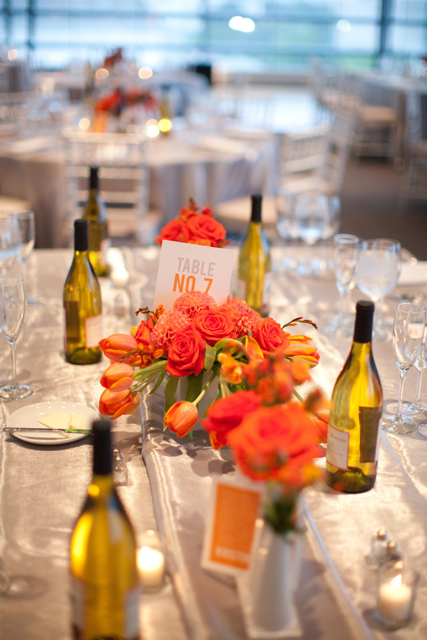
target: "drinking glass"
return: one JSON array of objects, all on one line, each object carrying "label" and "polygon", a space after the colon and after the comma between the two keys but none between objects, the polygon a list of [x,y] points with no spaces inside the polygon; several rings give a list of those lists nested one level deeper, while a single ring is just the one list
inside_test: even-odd
[{"label": "drinking glass", "polygon": [[0,276],[5,276],[6,274],[13,265],[20,245],[20,236],[17,221],[15,214],[0,217]]},{"label": "drinking glass", "polygon": [[298,195],[295,204],[294,219],[298,237],[302,239],[306,248],[306,257],[305,262],[300,265],[298,270],[301,275],[313,275],[313,270],[311,262],[312,252],[312,247],[322,238],[330,223],[330,214],[328,198],[324,195],[320,195],[315,193],[302,195]]},{"label": "drinking glass", "polygon": [[427,345],[425,340],[421,347],[417,358],[415,362],[415,367],[418,372],[417,376],[415,400],[412,404],[406,403],[404,405],[403,414],[416,417],[427,410],[427,406],[421,402],[421,386],[423,373],[427,365],[426,358],[427,360]]},{"label": "drinking glass", "polygon": [[410,433],[416,429],[416,423],[410,418],[402,415],[402,397],[404,384],[408,371],[413,365],[418,355],[420,348],[423,343],[426,317],[426,308],[421,305],[406,303],[402,303],[397,306],[393,329],[393,345],[396,362],[400,372],[399,393],[397,410],[395,415],[383,419],[382,424],[383,429],[389,432],[397,434],[405,434]]},{"label": "drinking glass", "polygon": [[23,322],[25,310],[25,299],[23,278],[7,277],[5,278],[0,278],[0,327],[4,336],[8,342],[11,348],[12,370],[12,383],[0,386],[0,397],[12,400],[24,398],[32,394],[33,390],[30,386],[22,384],[17,385],[16,372],[16,361],[15,344],[20,332]]},{"label": "drinking glass", "polygon": [[331,335],[351,335],[354,327],[350,326],[349,320],[350,306],[350,292],[354,288],[356,280],[356,270],[358,262],[358,258],[360,242],[358,237],[350,234],[335,234],[333,244],[333,259],[335,271],[336,283],[339,294],[339,312],[332,320],[331,325],[325,328],[324,333]]},{"label": "drinking glass", "polygon": [[35,216],[33,211],[25,211],[23,212],[18,212],[14,214],[16,218],[21,239],[21,243],[17,255],[19,262],[23,265],[24,273],[24,281],[27,295],[26,296],[26,300],[27,304],[36,304],[36,299],[28,294],[27,263],[34,248],[35,240]]},{"label": "drinking glass", "polygon": [[284,242],[285,248],[281,262],[281,267],[286,271],[292,271],[296,270],[298,263],[296,252],[295,241],[298,240],[298,231],[295,222],[295,203],[297,196],[294,192],[283,189],[277,195],[275,201],[277,213],[277,220],[276,227],[279,235]]},{"label": "drinking glass", "polygon": [[356,283],[360,290],[375,302],[376,312],[376,316],[374,326],[374,338],[377,340],[385,340],[389,338],[389,334],[382,325],[381,310],[383,296],[391,292],[397,283],[400,271],[400,243],[394,240],[386,239],[376,239],[361,242],[359,257],[356,273]]}]

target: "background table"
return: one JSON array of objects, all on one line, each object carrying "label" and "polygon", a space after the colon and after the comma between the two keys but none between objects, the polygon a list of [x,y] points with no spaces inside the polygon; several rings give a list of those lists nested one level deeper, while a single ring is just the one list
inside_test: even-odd
[{"label": "background table", "polygon": [[[389,638],[411,640],[427,636],[426,542],[427,538],[427,443],[414,436],[404,437],[383,437],[378,480],[374,491],[357,496],[338,495],[311,489],[305,493],[314,527],[307,535],[297,603],[305,640],[338,640],[356,638]],[[114,440],[124,455],[129,475],[128,484],[118,489],[137,532],[156,526],[154,511],[166,533],[175,591],[169,585],[161,594],[143,597],[140,609],[142,636],[147,640],[204,640],[242,640],[246,637],[233,580],[200,570],[201,539],[211,472],[232,473],[229,450],[215,452],[206,447],[188,448],[188,442],[162,432],[162,405],[159,393],[144,400],[144,426],[147,437],[144,455],[150,475],[151,489],[141,454],[141,429],[139,413],[114,422]],[[0,448],[0,558],[14,580],[11,591],[0,599],[1,636],[8,640],[69,640],[68,558],[70,535],[90,481],[91,442],[89,438],[64,446],[45,447],[26,444],[2,433]],[[1,403],[2,419],[21,406],[47,400],[70,400],[95,407],[101,389],[98,380],[107,363],[77,368],[64,362],[61,292],[71,258],[71,251],[36,251],[33,257],[37,284],[32,292],[44,303],[29,309],[17,347],[19,380],[33,385],[34,395],[24,401]],[[392,634],[380,630],[371,616],[375,600],[375,578],[364,562],[373,531],[383,525],[397,541],[410,563],[422,573],[414,621],[407,627]],[[321,328],[330,317],[337,297],[332,279],[306,280],[283,274],[275,277],[273,292],[273,317],[284,321],[301,314],[318,320]],[[151,302],[159,250],[151,248],[124,252],[133,275],[130,287],[133,308]],[[329,392],[348,352],[350,340],[329,342],[320,334],[314,335],[321,354],[321,363],[315,371],[316,380]],[[398,377],[390,342],[373,346],[387,401],[396,397]],[[114,316],[115,291],[103,282],[105,334],[129,330],[131,314],[121,318]],[[5,340],[0,340],[0,355],[4,379],[10,370],[10,356]],[[412,399],[414,376],[406,387],[408,399]],[[396,303],[389,302],[389,312]]]}]

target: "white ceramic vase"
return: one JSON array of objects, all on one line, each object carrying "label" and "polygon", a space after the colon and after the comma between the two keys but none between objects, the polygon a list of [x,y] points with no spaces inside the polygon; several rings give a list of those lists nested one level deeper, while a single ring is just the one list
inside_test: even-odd
[{"label": "white ceramic vase", "polygon": [[299,575],[302,541],[302,535],[291,532],[286,535],[275,533],[269,525],[265,524],[261,538],[260,544],[255,554],[251,570],[250,578],[251,608],[253,625],[267,633],[279,632],[294,627],[297,623],[296,615],[293,601],[293,595]]}]

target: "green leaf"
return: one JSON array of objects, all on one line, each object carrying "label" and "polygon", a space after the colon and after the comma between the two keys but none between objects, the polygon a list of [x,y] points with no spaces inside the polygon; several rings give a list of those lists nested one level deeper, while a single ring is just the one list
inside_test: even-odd
[{"label": "green leaf", "polygon": [[215,348],[207,344],[206,343],[206,348],[204,360],[204,368],[207,372],[211,371],[211,370],[216,358],[217,352]]},{"label": "green leaf", "polygon": [[180,378],[170,375],[166,383],[165,388],[165,413],[175,404],[176,400],[176,392],[178,383]]},{"label": "green leaf", "polygon": [[203,371],[198,375],[191,374],[187,377],[188,383],[185,400],[189,402],[193,402],[200,394],[202,390],[203,386]]},{"label": "green leaf", "polygon": [[152,394],[159,388],[165,377],[167,372],[164,370],[159,376],[152,390],[150,391],[150,395]]}]

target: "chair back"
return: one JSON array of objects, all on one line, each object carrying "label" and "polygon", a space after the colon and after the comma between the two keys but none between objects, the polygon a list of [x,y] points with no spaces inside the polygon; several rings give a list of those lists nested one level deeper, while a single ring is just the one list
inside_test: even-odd
[{"label": "chair back", "polygon": [[88,133],[67,130],[63,132],[66,144],[69,229],[71,238],[72,220],[82,215],[82,209],[88,197],[88,179],[90,167],[99,167],[100,195],[106,205],[110,236],[133,236],[141,243],[148,241],[145,237],[149,198],[149,184],[147,167],[144,156],[143,140],[139,135],[121,134]]},{"label": "chair back", "polygon": [[341,192],[348,160],[350,153],[357,121],[357,112],[346,113],[336,112],[329,132],[326,141],[323,161],[317,172],[317,176],[326,184],[326,190],[329,195],[337,195]]},{"label": "chair back", "polygon": [[278,185],[279,188],[285,188],[288,180],[300,176],[306,176],[318,170],[322,163],[325,153],[325,147],[330,124],[323,124],[310,128],[309,130],[286,134],[281,135],[279,139]]}]

